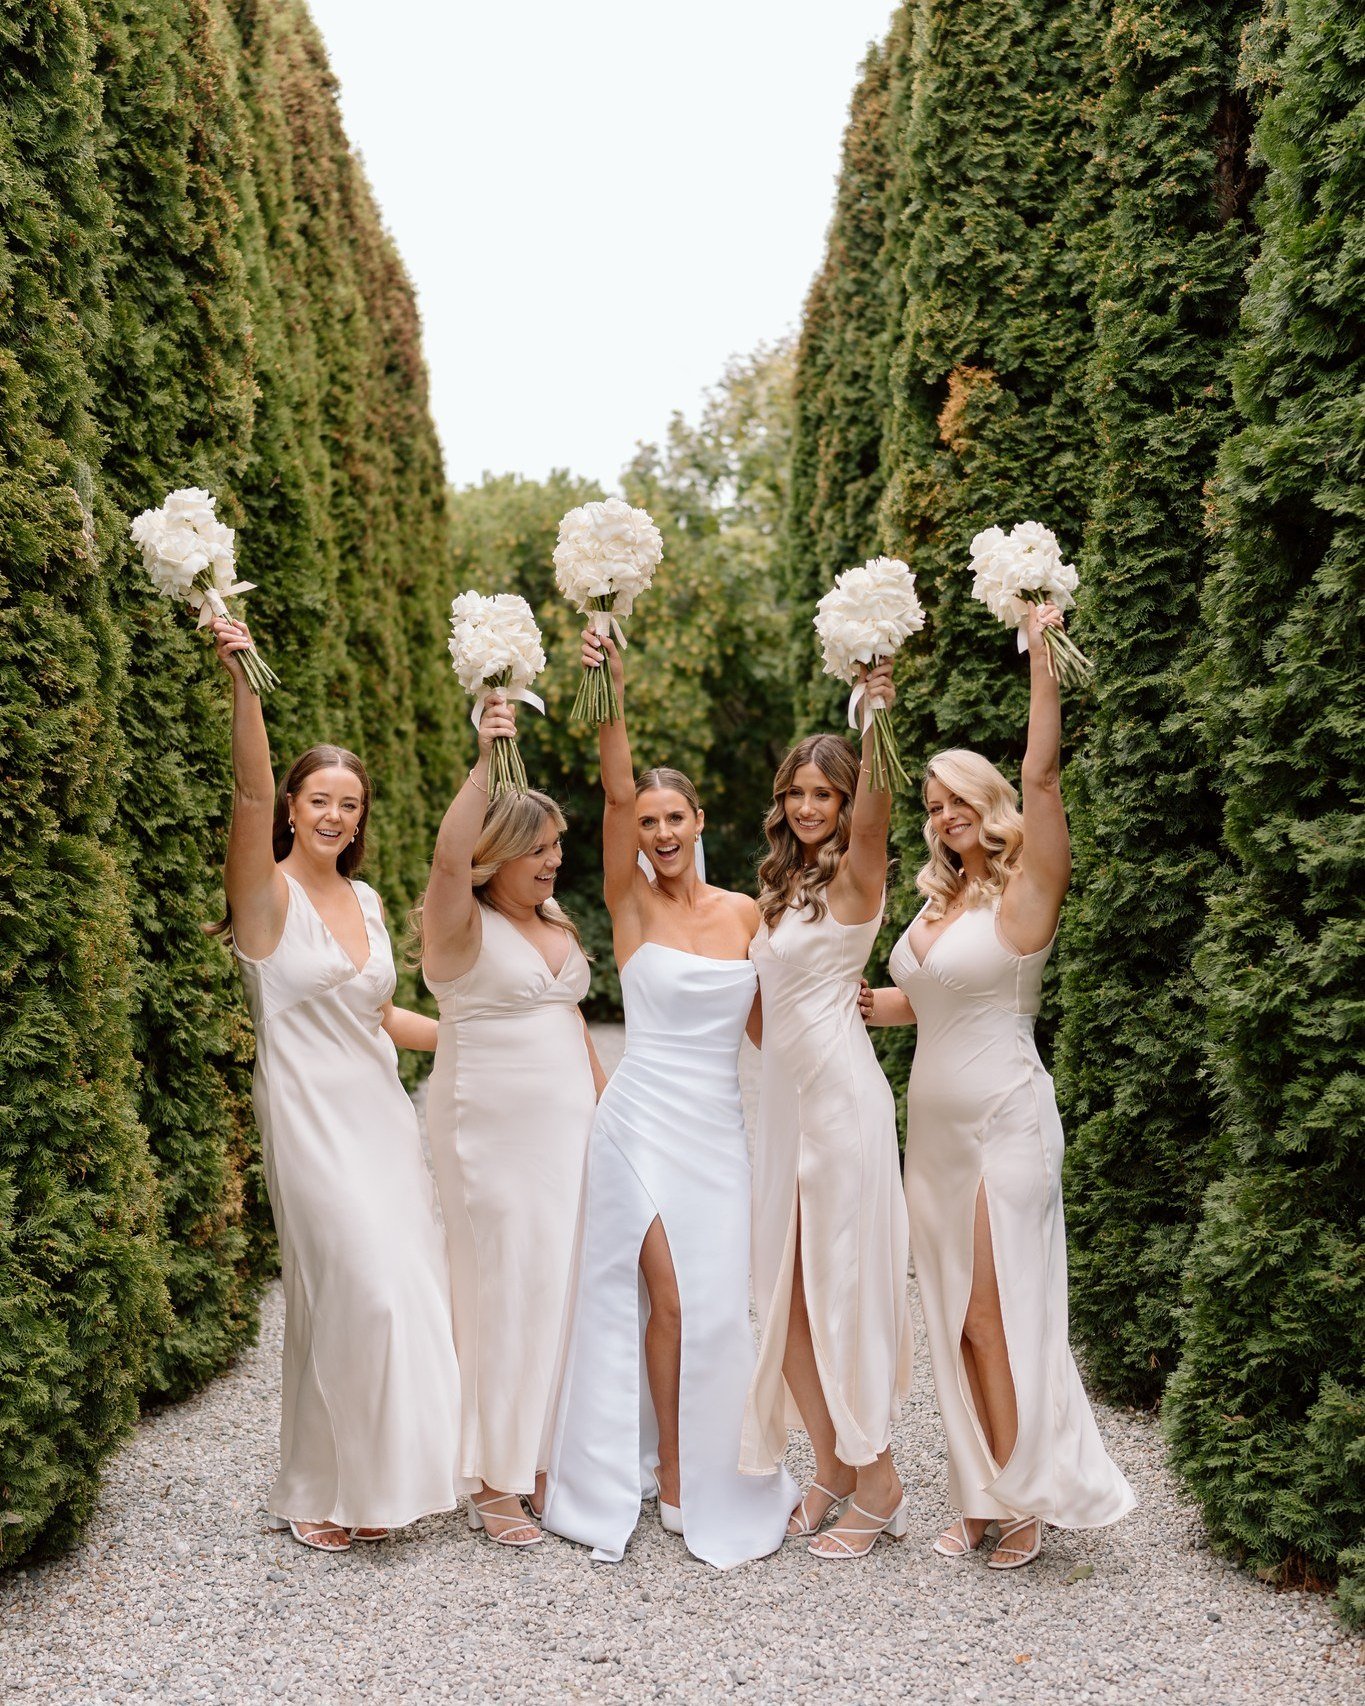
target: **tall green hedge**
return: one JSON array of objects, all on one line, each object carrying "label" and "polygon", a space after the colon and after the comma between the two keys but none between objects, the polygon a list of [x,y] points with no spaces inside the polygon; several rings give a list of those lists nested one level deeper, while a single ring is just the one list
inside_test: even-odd
[{"label": "tall green hedge", "polygon": [[1226,1133],[1227,1167],[1209,1191],[1188,1267],[1189,1315],[1181,1364],[1169,1390],[1167,1420],[1176,1463],[1200,1499],[1214,1535],[1263,1566],[1340,1572],[1343,1608],[1365,1623],[1365,1067],[1365,717],[1365,170],[1365,54],[1357,11],[1331,0],[1291,0],[1281,86],[1259,125],[1256,144],[1270,171],[1261,205],[1262,254],[1252,274],[1234,383],[1238,427],[1220,456],[1214,517],[1220,556],[1204,596],[1214,652],[1199,686],[1209,746],[1221,762],[1231,880],[1212,900],[1198,967],[1206,992],[1213,1082]]},{"label": "tall green hedge", "polygon": [[1065,774],[1076,870],[1065,915],[1057,1074],[1068,1137],[1068,1205],[1074,1326],[1091,1375],[1109,1391],[1134,1402],[1156,1400],[1178,1354],[1180,1275],[1202,1192],[1213,1167],[1200,994],[1191,965],[1221,854],[1216,758],[1204,749],[1189,713],[1187,685],[1210,546],[1203,531],[1204,487],[1228,424],[1227,347],[1235,327],[1249,247],[1248,207],[1258,176],[1248,167],[1249,101],[1238,83],[1239,36],[1257,9],[1249,0],[1193,0],[1159,9],[1129,0],[1115,6],[1105,45],[1106,86],[1094,144],[1106,218],[1103,256],[1094,283],[1095,342],[1087,398],[1099,453],[1083,556],[1086,637],[1097,666],[1086,741]]},{"label": "tall green hedge", "polygon": [[373,874],[397,921],[420,883],[437,814],[429,772],[452,765],[456,746],[437,707],[446,502],[411,293],[339,122],[334,82],[303,4],[219,0],[57,0],[0,24],[0,326],[0,547],[0,990],[0,1536],[6,1561],[71,1534],[90,1506],[100,1459],[134,1416],[138,1391],[157,1401],[191,1390],[223,1366],[255,1329],[255,1298],[272,1255],[247,1089],[251,1041],[230,958],[199,929],[221,910],[220,868],[230,791],[227,685],[183,614],[155,599],[127,539],[129,517],[179,484],[205,484],[239,534],[239,563],[259,587],[247,610],[285,681],[267,708],[278,764],[315,739],[345,740],[366,755],[377,781]]},{"label": "tall green hedge", "polygon": [[167,1319],[157,1201],[138,1113],[130,1017],[132,947],[127,872],[114,853],[116,810],[130,786],[117,719],[127,647],[111,612],[100,560],[108,519],[97,491],[98,434],[91,413],[93,356],[107,330],[101,278],[112,207],[99,179],[100,93],[81,7],[58,1],[8,15],[0,30],[0,476],[0,1542],[5,1560],[67,1537],[90,1509],[98,1463],[134,1415],[141,1359]]}]

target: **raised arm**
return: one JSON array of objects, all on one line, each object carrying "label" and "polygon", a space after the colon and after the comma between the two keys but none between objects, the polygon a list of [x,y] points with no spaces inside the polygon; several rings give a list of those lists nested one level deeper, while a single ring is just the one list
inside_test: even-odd
[{"label": "raised arm", "polygon": [[489,694],[479,726],[477,759],[444,815],[437,837],[422,912],[423,966],[435,980],[444,981],[463,975],[478,954],[480,927],[472,880],[473,857],[489,806],[489,757],[494,739],[515,736],[515,710],[498,694]]},{"label": "raised arm", "polygon": [[275,791],[268,741],[260,699],[249,687],[239,654],[251,644],[249,631],[243,622],[219,617],[212,625],[217,657],[230,676],[233,688],[232,757],[234,776],[233,804],[223,882],[232,918],[233,937],[241,952],[251,958],[264,958],[272,952],[282,934],[288,902],[287,884],[275,861],[273,846]]},{"label": "raised arm", "polygon": [[1021,770],[1024,846],[1020,870],[1008,885],[1001,907],[1001,930],[1022,953],[1036,952],[1047,945],[1055,932],[1071,872],[1071,848],[1060,784],[1061,709],[1057,679],[1049,667],[1044,629],[1063,626],[1062,614],[1049,603],[1031,609],[1028,630],[1030,681],[1030,704],[1027,743]]},{"label": "raised arm", "polygon": [[634,770],[625,715],[624,667],[617,647],[611,636],[600,636],[586,628],[583,637],[583,663],[586,668],[598,663],[612,670],[620,712],[618,720],[599,725],[599,756],[604,799],[603,840],[604,900],[615,925],[620,925],[624,913],[632,910],[639,893],[639,884],[647,881],[638,864],[639,841],[635,803]]},{"label": "raised arm", "polygon": [[[850,923],[873,917],[880,906],[887,873],[887,841],[890,822],[891,792],[872,787],[872,716],[868,716],[863,737],[859,778],[854,801],[849,847],[841,870],[830,886],[841,910],[856,913]],[[862,675],[869,700],[889,710],[895,699],[891,662],[884,661]]]}]

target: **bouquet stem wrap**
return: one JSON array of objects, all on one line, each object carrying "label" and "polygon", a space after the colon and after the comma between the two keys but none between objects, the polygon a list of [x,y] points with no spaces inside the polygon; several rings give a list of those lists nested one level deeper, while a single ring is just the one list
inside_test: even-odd
[{"label": "bouquet stem wrap", "polygon": [[[528,787],[527,774],[516,737],[498,737],[492,744],[489,757],[489,790],[490,804],[506,792],[525,792]],[[505,699],[527,703],[542,715],[545,711],[544,702],[527,688],[514,685],[512,669],[504,671],[495,684]],[[484,694],[476,701],[470,719],[476,729],[480,726],[488,695]]]},{"label": "bouquet stem wrap", "polygon": [[[848,725],[866,735],[870,726],[872,737],[871,771],[873,787],[879,791],[890,792],[897,786],[909,789],[911,780],[902,763],[890,718],[889,707],[882,706],[867,694],[865,684],[860,682],[849,700]],[[884,659],[873,659],[873,667]]]}]

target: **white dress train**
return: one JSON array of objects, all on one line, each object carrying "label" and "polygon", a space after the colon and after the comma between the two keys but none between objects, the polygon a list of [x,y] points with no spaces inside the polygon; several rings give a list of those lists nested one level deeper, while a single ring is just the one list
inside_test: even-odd
[{"label": "white dress train", "polygon": [[[998,902],[967,910],[936,936],[920,962],[905,932],[890,954],[890,974],[915,1009],[919,1032],[908,1091],[905,1184],[916,1276],[922,1300],[936,1392],[948,1442],[950,1503],[968,1517],[989,1520],[1033,1515],[1062,1528],[1097,1528],[1120,1520],[1137,1502],[1131,1488],[1104,1448],[1068,1344],[1066,1242],[1061,1193],[1063,1137],[1051,1079],[1042,1066],[1033,1036],[1048,948],[1021,956],[998,933]],[[973,1277],[973,1230],[978,1191],[985,1191],[1007,1346],[1017,1399],[1018,1437],[1007,1465],[994,1461],[974,1409],[960,1344]]]},{"label": "white dress train", "polygon": [[640,1244],[657,1216],[668,1240],[681,1300],[682,1337],[679,1433],[684,1540],[692,1554],[723,1569],[779,1549],[799,1491],[785,1471],[747,1476],[737,1470],[745,1396],[756,1359],[749,1314],[750,1171],[737,1072],[738,1053],[757,983],[748,961],[718,960],[647,942],[626,962],[621,975],[627,1033],[625,1054],[601,1099],[590,1145],[581,1265],[575,1315],[551,1453],[544,1527],[593,1548],[595,1559],[618,1562],[638,1521],[642,1497],[654,1493],[657,1429],[643,1364],[643,1334],[649,1306],[639,1267]]}]

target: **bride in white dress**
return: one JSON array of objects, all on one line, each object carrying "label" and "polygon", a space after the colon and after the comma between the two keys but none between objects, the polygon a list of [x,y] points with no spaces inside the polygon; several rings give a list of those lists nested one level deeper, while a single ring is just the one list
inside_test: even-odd
[{"label": "bride in white dress", "polygon": [[[757,1023],[755,972],[746,955],[759,919],[752,899],[708,885],[697,876],[693,853],[704,822],[691,782],[675,770],[650,770],[635,784],[624,715],[599,729],[604,792],[604,878],[625,1009],[627,1049],[599,1104],[590,1150],[577,1304],[555,1427],[543,1520],[545,1528],[591,1547],[597,1560],[619,1561],[639,1518],[642,1497],[657,1494],[664,1528],[681,1534],[693,1555],[724,1569],[780,1548],[797,1489],[785,1471],[745,1476],[737,1468],[746,1391],[756,1362],[749,1317],[750,1170],[736,1066],[746,1024]],[[615,645],[588,633],[583,662],[611,668],[624,705],[624,677]]]}]

